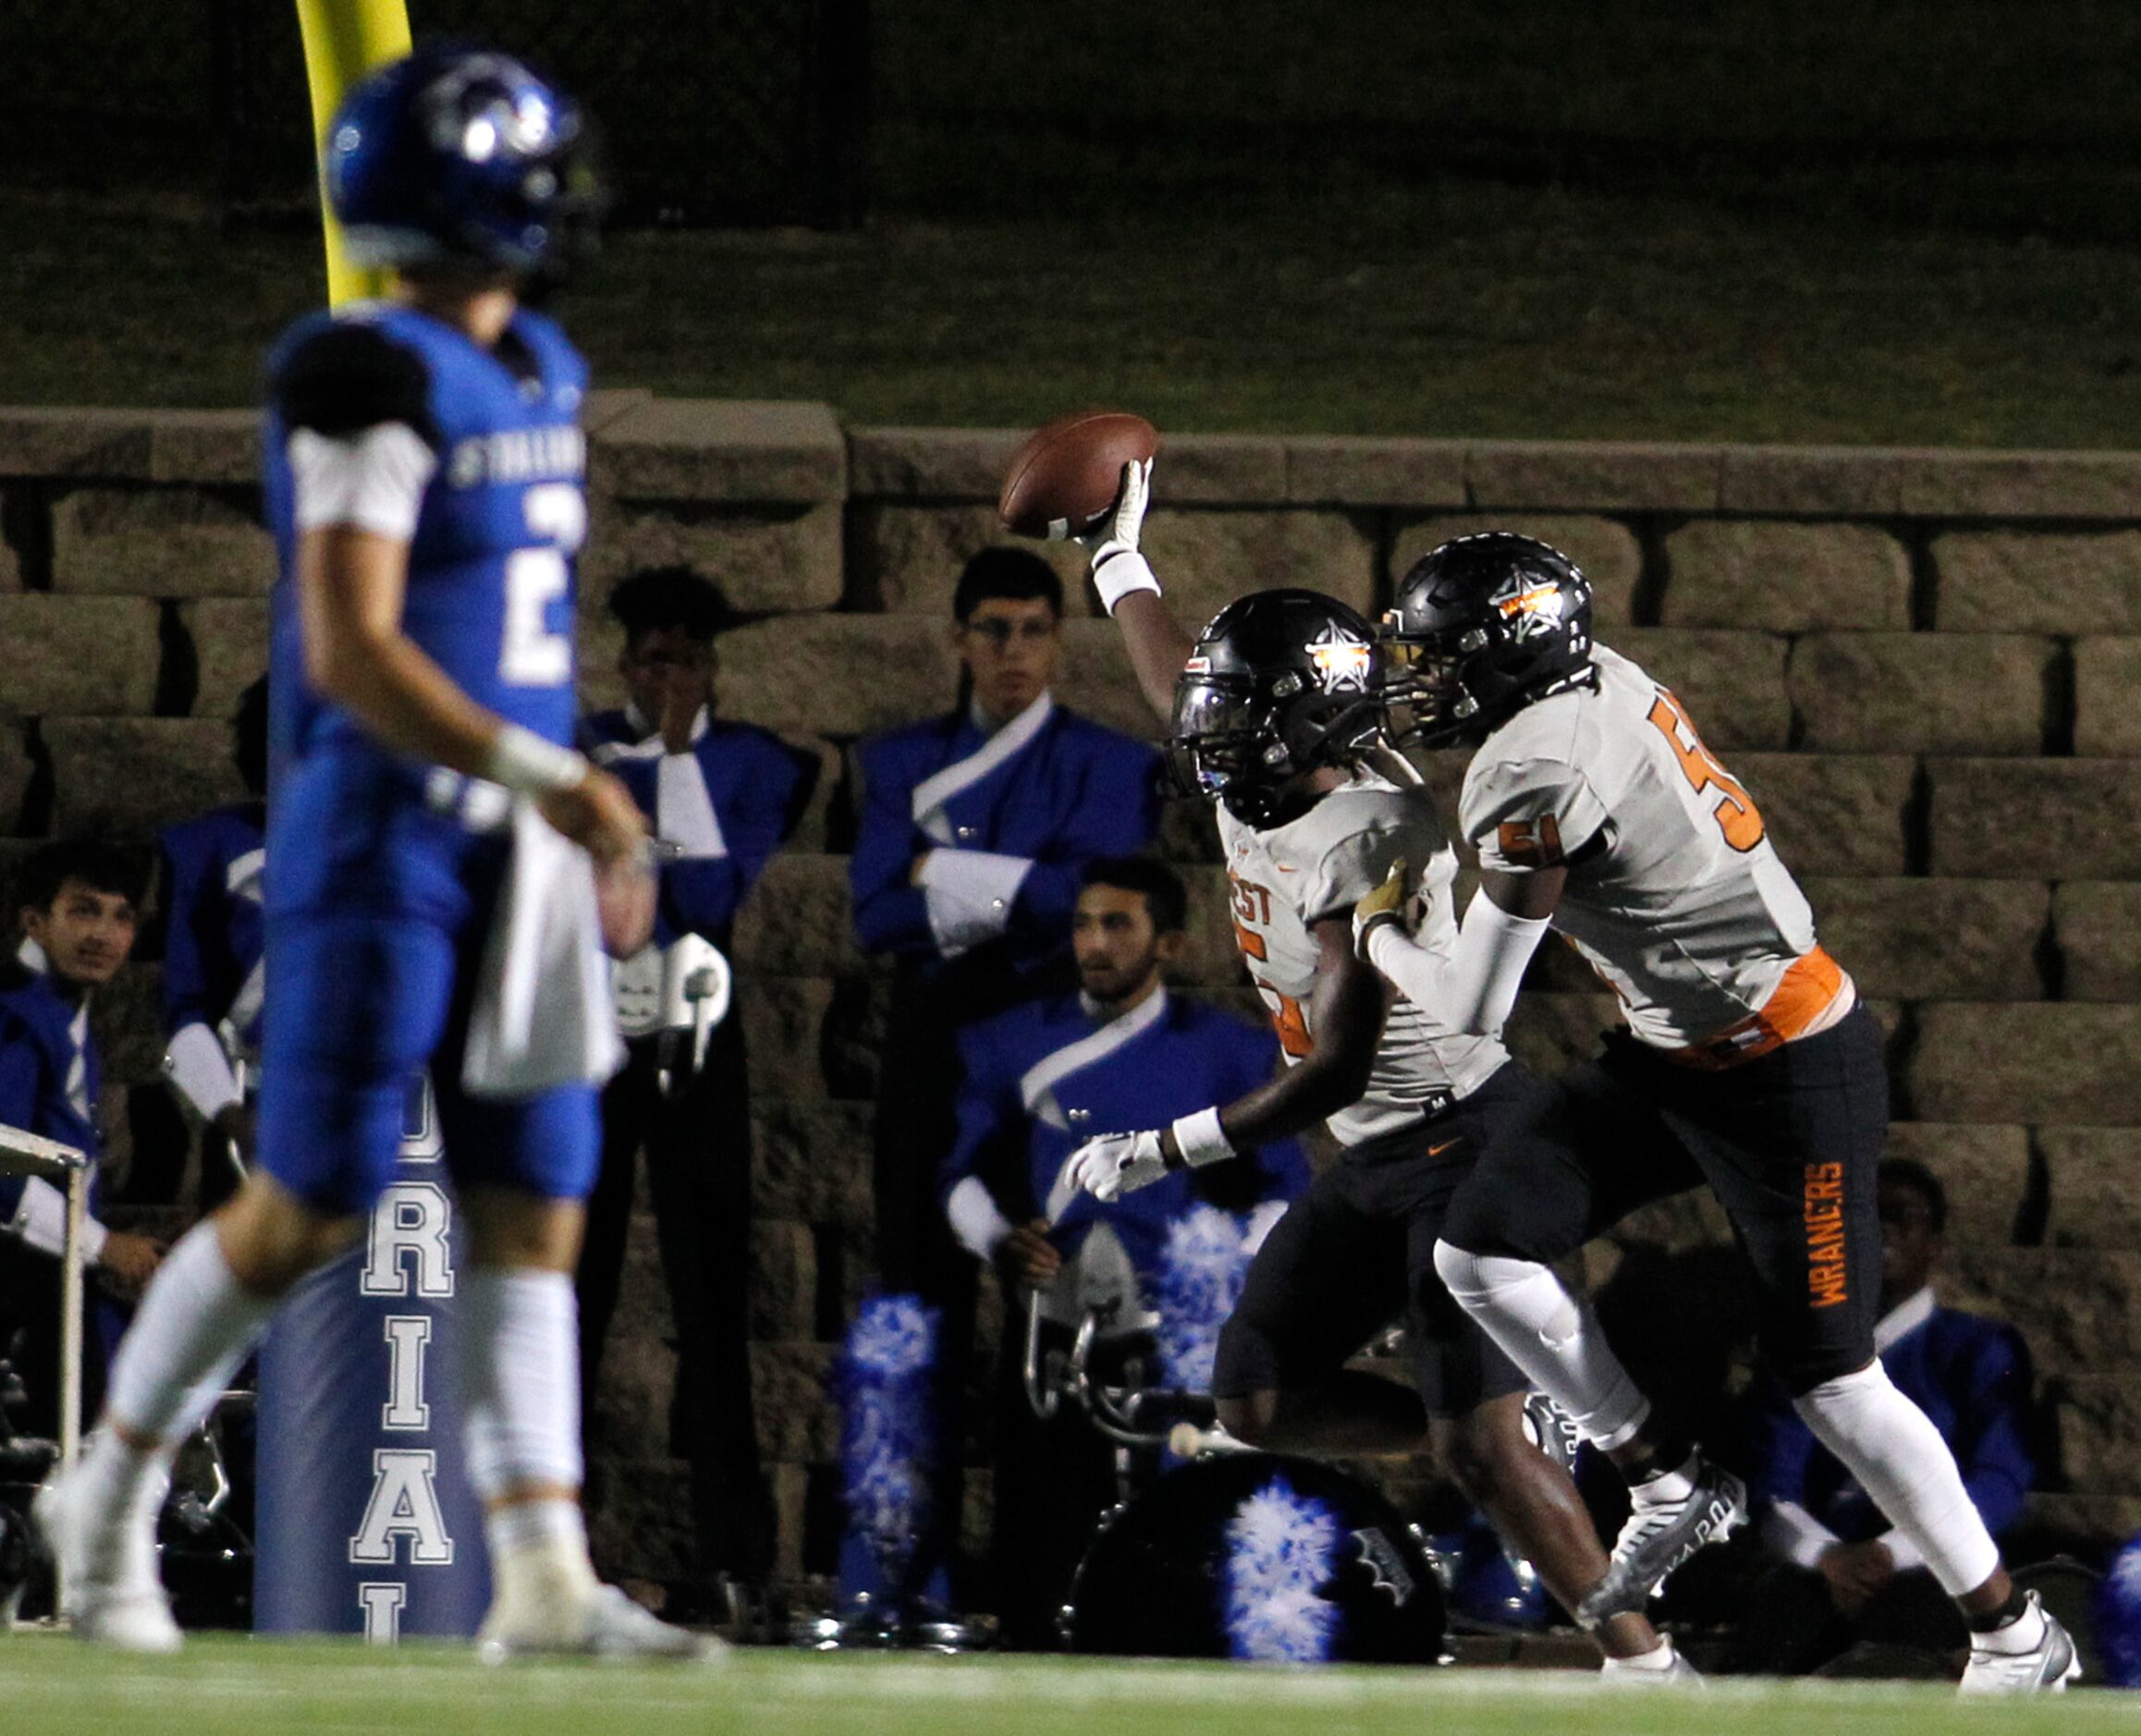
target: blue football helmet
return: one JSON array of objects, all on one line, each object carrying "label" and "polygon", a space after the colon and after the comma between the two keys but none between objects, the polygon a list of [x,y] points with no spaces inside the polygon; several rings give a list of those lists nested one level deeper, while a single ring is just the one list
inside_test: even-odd
[{"label": "blue football helmet", "polygon": [[606,201],[586,124],[575,102],[508,55],[456,42],[425,45],[373,73],[351,91],[330,127],[325,153],[325,184],[351,258],[360,264],[394,267],[474,267],[525,278],[558,279],[590,239]]}]

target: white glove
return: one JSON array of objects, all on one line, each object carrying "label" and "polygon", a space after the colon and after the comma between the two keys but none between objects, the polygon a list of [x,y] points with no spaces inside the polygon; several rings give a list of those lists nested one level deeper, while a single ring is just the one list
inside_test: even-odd
[{"label": "white glove", "polygon": [[1110,512],[1075,540],[1091,552],[1096,568],[1112,551],[1137,552],[1143,520],[1148,506],[1153,458],[1126,462],[1116,500]]},{"label": "white glove", "polygon": [[1066,1161],[1064,1175],[1069,1181],[1106,1204],[1160,1180],[1168,1173],[1161,1151],[1161,1133],[1157,1129],[1134,1132],[1104,1134],[1084,1142]]},{"label": "white glove", "polygon": [[1153,459],[1126,462],[1113,509],[1086,533],[1075,539],[1091,553],[1094,581],[1105,607],[1111,616],[1120,598],[1134,591],[1149,591],[1156,594],[1161,588],[1138,547],[1142,525],[1148,503]]}]

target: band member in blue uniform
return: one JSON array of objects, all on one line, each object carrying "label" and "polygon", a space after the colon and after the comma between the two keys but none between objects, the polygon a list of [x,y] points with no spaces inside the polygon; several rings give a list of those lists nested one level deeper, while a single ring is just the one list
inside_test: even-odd
[{"label": "band member in blue uniform", "polygon": [[273,599],[267,997],[257,1166],[230,1204],[178,1243],[153,1284],[114,1370],[104,1418],[77,1470],[45,1488],[36,1510],[64,1568],[78,1634],[133,1650],[170,1650],[180,1640],[156,1572],[153,1523],[173,1449],[225,1384],[291,1285],[354,1239],[396,1163],[410,1076],[428,1066],[472,1262],[457,1278],[466,1469],[483,1507],[494,1600],[482,1630],[487,1651],[696,1652],[699,1644],[595,1581],[578,1501],[581,1473],[572,1272],[597,1157],[596,1086],[618,1059],[598,940],[630,950],[644,942],[654,905],[642,816],[623,786],[574,752],[573,557],[584,527],[583,363],[557,325],[520,304],[520,287],[560,265],[598,200],[576,105],[508,55],[452,45],[426,47],[362,80],[327,129],[325,184],[354,258],[401,273],[392,300],[300,320],[270,355],[263,460],[265,503],[283,564]]},{"label": "band member in blue uniform", "polygon": [[[956,1375],[972,1336],[973,1264],[953,1241],[936,1200],[936,1169],[953,1143],[959,1029],[1069,983],[1068,935],[1085,862],[1137,851],[1157,825],[1156,758],[1152,749],[1068,711],[1048,691],[1061,648],[1061,582],[1045,561],[1024,550],[993,547],[970,559],[954,592],[955,637],[964,670],[959,705],[949,714],[864,741],[857,751],[864,797],[850,871],[857,933],[865,950],[893,953],[898,967],[882,1062],[874,1171],[880,1274],[887,1290],[916,1292],[942,1311],[944,1439],[957,1439]],[[916,1588],[939,1570],[959,1512],[956,1453],[947,1453],[936,1510],[940,1533],[915,1552]],[[851,1593],[865,1575],[853,1565],[844,1576]]]},{"label": "band member in blue uniform", "polygon": [[939,1177],[944,1207],[962,1247],[997,1268],[1009,1302],[997,1413],[995,1562],[1002,1637],[1011,1646],[1051,1649],[1073,1571],[1100,1515],[1117,1499],[1114,1449],[1078,1413],[1037,1419],[1024,1393],[1022,1314],[1039,1307],[1052,1344],[1067,1347],[1083,1298],[1119,1293],[1116,1331],[1130,1331],[1163,1299],[1170,1231],[1201,1204],[1242,1218],[1240,1258],[1310,1181],[1306,1160],[1292,1139],[1245,1153],[1242,1164],[1183,1172],[1109,1204],[1059,1187],[1065,1162],[1094,1131],[1187,1113],[1266,1084],[1280,1063],[1275,1036],[1208,1006],[1169,995],[1164,977],[1187,945],[1185,888],[1172,870],[1147,857],[1091,862],[1071,925],[1078,989],[1022,1005],[968,1029],[960,1045],[966,1073],[958,1098],[959,1139]]},{"label": "band member in blue uniform", "polygon": [[[15,882],[17,943],[0,967],[0,1123],[102,1156],[103,1142],[98,1108],[103,1070],[90,1027],[91,996],[113,979],[132,950],[146,864],[131,851],[94,842],[45,845],[24,861]],[[30,1407],[25,1419],[34,1433],[57,1433],[59,1265],[65,1229],[65,1196],[48,1180],[0,1175],[0,1347],[23,1327],[19,1359]],[[100,1282],[92,1298],[85,1338],[85,1403],[93,1406],[102,1388],[104,1365],[128,1316],[110,1290],[130,1295],[151,1278],[163,1249],[148,1238],[105,1228],[98,1216],[102,1179],[92,1175],[83,1262]]]},{"label": "band member in blue uniform", "polygon": [[233,720],[234,759],[249,796],[166,828],[163,833],[165,936],[162,984],[166,1076],[205,1124],[201,1196],[203,1210],[220,1204],[253,1156],[253,1110],[233,1060],[258,1058],[264,986],[263,889],[264,877],[268,736],[268,684],[264,676],[247,687]]},{"label": "band member in blue uniform", "polygon": [[691,1583],[672,1589],[668,1612],[690,1608],[745,1622],[774,1566],[775,1514],[759,1460],[748,1351],[747,1294],[752,1159],[748,1081],[741,1019],[721,1019],[700,1056],[691,1029],[663,1028],[655,1002],[667,976],[694,968],[698,956],[686,935],[728,953],[737,910],[772,855],[792,832],[817,778],[816,760],[763,729],[715,716],[713,639],[725,624],[725,605],[713,585],[685,567],[642,569],[619,581],[607,605],[627,635],[620,665],[630,702],[586,720],[593,757],[626,783],[664,848],[655,935],[647,951],[618,967],[628,1060],[602,1094],[603,1154],[578,1275],[584,1388],[592,1399],[621,1278],[638,1152],[643,1144],[679,1358],[670,1423],[673,1449],[690,1463],[695,1554]]}]

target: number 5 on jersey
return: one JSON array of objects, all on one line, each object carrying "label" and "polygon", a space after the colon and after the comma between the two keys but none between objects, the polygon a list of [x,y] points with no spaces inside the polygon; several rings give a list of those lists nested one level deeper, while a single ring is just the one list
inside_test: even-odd
[{"label": "number 5 on jersey", "polygon": [[1727,774],[1720,762],[1703,745],[1680,701],[1667,690],[1658,688],[1647,720],[1661,731],[1670,746],[1682,772],[1697,795],[1713,789],[1720,797],[1710,812],[1726,842],[1737,852],[1751,851],[1765,837],[1765,824],[1744,789]]},{"label": "number 5 on jersey", "polygon": [[[1283,1052],[1299,1059],[1312,1053],[1314,1045],[1302,1003],[1276,988],[1252,968],[1251,978],[1261,998],[1265,1001]],[[1264,960],[1268,956],[1264,937],[1246,925],[1244,920],[1269,922],[1270,893],[1266,888],[1229,875],[1236,911],[1234,929],[1240,951],[1247,961]]]},{"label": "number 5 on jersey", "polygon": [[577,551],[585,534],[586,507],[581,489],[573,483],[544,483],[528,488],[523,497],[527,530],[547,545],[520,548],[507,556],[504,567],[505,604],[499,679],[515,687],[554,687],[565,684],[572,676],[572,643],[569,635],[550,631],[545,624],[549,605],[566,596],[569,583],[569,556]]}]

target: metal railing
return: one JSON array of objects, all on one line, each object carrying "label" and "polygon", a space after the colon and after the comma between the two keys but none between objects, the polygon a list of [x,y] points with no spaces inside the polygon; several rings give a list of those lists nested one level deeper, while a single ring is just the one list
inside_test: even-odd
[{"label": "metal railing", "polygon": [[[82,1151],[9,1126],[0,1125],[0,1173],[45,1180],[62,1190],[67,1206],[61,1256],[62,1269],[59,1385],[59,1464],[62,1471],[74,1465],[80,1445],[84,1321],[83,1240],[92,1163]],[[55,1583],[55,1606],[64,1606],[64,1587]]]}]

